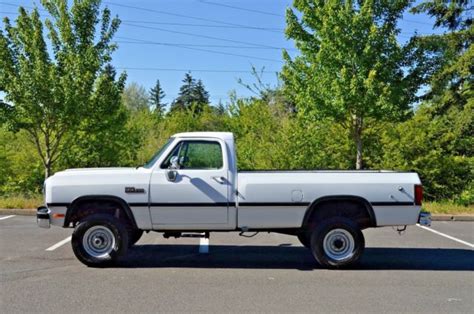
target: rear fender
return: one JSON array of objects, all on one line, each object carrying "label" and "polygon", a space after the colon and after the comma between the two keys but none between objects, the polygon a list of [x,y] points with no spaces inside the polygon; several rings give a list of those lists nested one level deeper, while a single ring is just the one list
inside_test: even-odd
[{"label": "rear fender", "polygon": [[[319,198],[315,200],[309,205],[304,217],[302,227],[305,228],[315,221],[313,221],[317,215],[318,212],[330,206],[324,204],[334,204],[347,202],[349,203],[358,204],[360,209],[361,207],[364,211],[364,213],[368,219],[368,221],[360,222],[362,228],[371,227],[376,227],[376,217],[374,213],[373,209],[370,203],[365,199],[359,196],[347,195],[335,195],[333,196],[327,196]],[[344,216],[344,212],[336,209],[334,212],[329,212],[327,216]]]}]

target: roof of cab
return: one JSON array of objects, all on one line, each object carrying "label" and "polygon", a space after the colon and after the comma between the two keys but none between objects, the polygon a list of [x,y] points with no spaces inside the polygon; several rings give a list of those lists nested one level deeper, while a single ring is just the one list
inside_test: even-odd
[{"label": "roof of cab", "polygon": [[233,133],[229,132],[185,132],[181,133],[178,133],[173,135],[172,137],[206,137],[219,138],[225,140],[233,140]]}]

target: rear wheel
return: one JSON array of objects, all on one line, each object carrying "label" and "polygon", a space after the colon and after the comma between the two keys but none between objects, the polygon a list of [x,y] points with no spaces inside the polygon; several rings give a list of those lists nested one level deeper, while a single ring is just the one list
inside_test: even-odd
[{"label": "rear wheel", "polygon": [[76,257],[84,264],[88,266],[97,267],[106,266],[112,264],[119,257],[125,254],[128,246],[129,236],[125,225],[119,220],[113,216],[97,214],[86,218],[77,225],[73,233],[71,241],[73,251]]},{"label": "rear wheel", "polygon": [[302,245],[307,248],[310,248],[310,243],[311,239],[307,232],[303,232],[297,235],[297,236]]},{"label": "rear wheel", "polygon": [[331,218],[322,222],[316,226],[311,235],[311,250],[314,257],[318,263],[325,267],[334,268],[344,267],[353,264],[359,260],[364,249],[365,245],[364,237],[360,229],[356,223],[349,219],[340,217]]}]

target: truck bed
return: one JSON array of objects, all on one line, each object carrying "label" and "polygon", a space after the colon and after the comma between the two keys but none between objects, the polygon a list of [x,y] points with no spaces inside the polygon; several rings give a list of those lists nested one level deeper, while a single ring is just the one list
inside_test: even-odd
[{"label": "truck bed", "polygon": [[367,201],[373,209],[376,219],[377,226],[399,225],[412,224],[416,223],[421,207],[414,205],[414,193],[413,186],[421,183],[417,173],[386,171],[382,170],[372,171],[297,170],[269,170],[259,171],[238,171],[238,227],[246,227],[289,228],[300,227],[307,208],[311,203],[323,197],[329,197],[333,195],[343,195],[361,197]]}]

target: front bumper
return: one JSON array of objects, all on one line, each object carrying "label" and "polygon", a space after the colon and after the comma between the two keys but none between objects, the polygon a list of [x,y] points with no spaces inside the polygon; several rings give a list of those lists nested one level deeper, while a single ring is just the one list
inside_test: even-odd
[{"label": "front bumper", "polygon": [[44,206],[41,206],[37,208],[37,215],[36,213],[37,221],[37,225],[42,228],[50,228],[51,224],[50,212],[48,208]]},{"label": "front bumper", "polygon": [[431,213],[427,212],[420,212],[418,220],[418,224],[419,224],[423,226],[431,226],[432,219],[431,217]]}]

